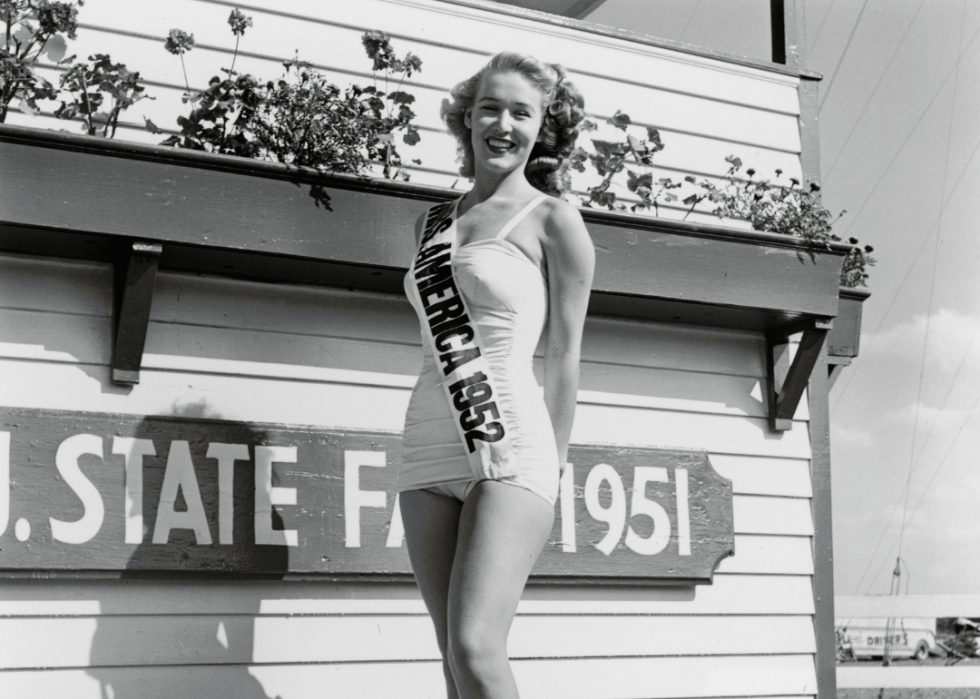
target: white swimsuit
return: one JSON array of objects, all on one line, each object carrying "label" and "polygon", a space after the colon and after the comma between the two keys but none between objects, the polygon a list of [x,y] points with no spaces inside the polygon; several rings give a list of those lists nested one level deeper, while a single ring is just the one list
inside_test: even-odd
[{"label": "white swimsuit", "polygon": [[[519,467],[516,475],[498,480],[533,491],[553,505],[558,493],[559,461],[552,423],[532,369],[532,358],[548,316],[548,285],[539,268],[515,245],[505,239],[508,233],[548,195],[539,196],[520,211],[494,238],[476,241],[457,248],[454,264],[455,281],[476,324],[493,374],[498,406],[512,427],[511,439]],[[405,420],[401,466],[399,470],[399,490],[430,489],[462,500],[479,480],[472,470],[442,387],[437,363],[427,343],[423,341],[423,368],[411,396]],[[405,277],[405,292],[423,323],[425,315],[409,274]],[[458,200],[452,214],[451,235],[457,236]]]}]

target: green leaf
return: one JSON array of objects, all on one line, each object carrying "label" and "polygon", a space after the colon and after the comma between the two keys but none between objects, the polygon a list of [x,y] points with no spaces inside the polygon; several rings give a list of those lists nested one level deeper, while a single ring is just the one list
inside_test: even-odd
[{"label": "green leaf", "polygon": [[627,126],[631,124],[630,117],[619,110],[617,110],[613,117],[607,120],[607,123],[621,130],[625,131]]},{"label": "green leaf", "polygon": [[388,94],[388,99],[392,100],[394,103],[407,105],[415,102],[415,98],[412,94],[401,91],[396,91]]},{"label": "green leaf", "polygon": [[56,63],[60,62],[65,56],[67,49],[67,45],[65,40],[60,34],[56,34],[48,39],[44,46],[42,53],[47,55],[50,60]]},{"label": "green leaf", "polygon": [[659,129],[652,127],[647,127],[647,132],[648,142],[652,144],[656,151],[660,151],[665,147],[661,139]]},{"label": "green leaf", "polygon": [[403,142],[409,145],[413,146],[417,144],[421,140],[420,135],[417,128],[410,124],[406,133],[403,137]]},{"label": "green leaf", "polygon": [[153,121],[145,117],[144,118],[145,125],[144,126],[145,130],[153,134],[159,134],[163,132]]},{"label": "green leaf", "polygon": [[34,106],[31,105],[29,100],[25,99],[20,99],[18,103],[18,107],[19,111],[29,116],[35,116],[40,113],[40,110]]}]

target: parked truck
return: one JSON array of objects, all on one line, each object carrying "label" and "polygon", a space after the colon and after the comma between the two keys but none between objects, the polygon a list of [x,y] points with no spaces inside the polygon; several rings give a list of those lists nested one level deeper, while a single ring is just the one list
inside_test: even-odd
[{"label": "parked truck", "polygon": [[883,657],[887,643],[890,658],[915,658],[924,661],[936,648],[936,620],[924,618],[858,618],[842,619],[838,618],[836,622],[839,657],[859,659]]}]

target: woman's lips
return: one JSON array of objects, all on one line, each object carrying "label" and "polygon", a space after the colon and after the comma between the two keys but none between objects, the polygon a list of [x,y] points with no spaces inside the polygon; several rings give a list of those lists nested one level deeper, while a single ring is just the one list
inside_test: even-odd
[{"label": "woman's lips", "polygon": [[499,153],[507,152],[512,149],[516,145],[512,142],[504,139],[488,138],[485,141],[488,147],[492,152]]}]

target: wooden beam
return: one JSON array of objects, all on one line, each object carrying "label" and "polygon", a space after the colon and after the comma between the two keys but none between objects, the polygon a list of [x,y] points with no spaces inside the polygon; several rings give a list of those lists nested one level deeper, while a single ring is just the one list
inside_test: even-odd
[{"label": "wooden beam", "polygon": [[113,383],[123,385],[138,384],[156,276],[163,244],[143,241],[130,241],[125,244],[115,264],[115,312],[111,379]]},{"label": "wooden beam", "polygon": [[788,336],[781,332],[767,335],[767,370],[770,426],[773,431],[785,431],[792,428],[792,420],[817,361],[824,346],[827,334],[832,326],[832,320],[810,320],[802,336],[794,358],[790,365],[788,360],[789,346]]},{"label": "wooden beam", "polygon": [[[446,4],[455,5],[532,21],[574,31],[633,43],[643,46],[652,46],[691,55],[712,59],[726,63],[753,68],[773,73],[798,77],[802,74],[793,70],[790,66],[758,59],[734,55],[721,51],[659,37],[655,37],[627,29],[595,24],[589,21],[525,8],[514,4],[507,4],[493,0],[440,0]],[[650,6],[656,7],[651,1]]]},{"label": "wooden beam", "polygon": [[771,40],[771,48],[772,62],[785,65],[786,63],[786,37],[784,0],[770,0]]},{"label": "wooden beam", "polygon": [[831,455],[827,373],[823,363],[826,359],[826,346],[818,351],[818,364],[810,379],[808,395],[809,417],[808,425],[811,450],[811,477],[813,496],[811,502],[814,532],[813,539],[814,572],[813,581],[814,620],[816,648],[817,699],[836,699],[837,695],[835,611],[832,519]]}]

